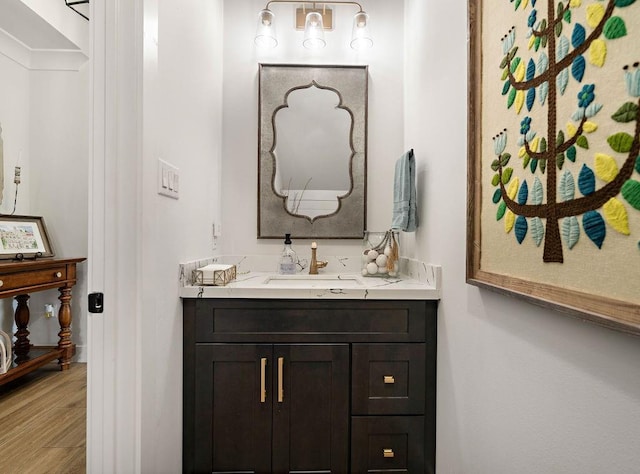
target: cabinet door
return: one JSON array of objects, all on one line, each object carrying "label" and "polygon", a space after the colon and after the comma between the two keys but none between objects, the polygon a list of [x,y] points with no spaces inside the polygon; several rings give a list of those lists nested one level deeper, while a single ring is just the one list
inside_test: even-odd
[{"label": "cabinet door", "polygon": [[281,473],[298,472],[324,472],[344,473],[349,471],[349,346],[345,344],[329,345],[314,344],[274,346],[274,362],[276,369],[274,380],[275,395],[273,421],[273,472]]},{"label": "cabinet door", "polygon": [[271,424],[273,395],[271,382],[273,375],[272,345],[232,344],[203,344],[196,347],[195,385],[194,462],[195,472],[218,473],[248,472],[271,473]]}]

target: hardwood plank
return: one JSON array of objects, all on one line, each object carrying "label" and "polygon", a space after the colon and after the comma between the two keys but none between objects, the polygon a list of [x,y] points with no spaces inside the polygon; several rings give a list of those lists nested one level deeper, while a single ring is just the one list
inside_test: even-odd
[{"label": "hardwood plank", "polygon": [[85,473],[86,460],[86,364],[72,364],[69,371],[61,371],[55,362],[40,370],[0,387],[0,425],[3,429],[0,433],[0,473]]}]

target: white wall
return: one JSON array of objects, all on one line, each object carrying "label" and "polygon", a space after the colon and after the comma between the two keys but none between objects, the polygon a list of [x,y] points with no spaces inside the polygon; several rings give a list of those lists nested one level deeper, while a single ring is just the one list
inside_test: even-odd
[{"label": "white wall", "polygon": [[[78,72],[62,71],[30,71],[0,53],[0,123],[3,129],[4,151],[4,198],[0,211],[7,214],[13,212],[15,191],[13,180],[16,163],[21,167],[21,180],[15,214],[40,216],[44,218],[57,257],[85,257],[87,252],[87,180],[89,124],[88,91],[89,80],[87,67]],[[57,290],[31,294],[30,303],[30,341],[37,345],[55,345],[58,341],[59,324],[57,318],[59,303]],[[78,346],[77,360],[87,361],[83,350],[86,342],[86,283],[84,263],[78,267],[78,283],[73,290],[72,308],[73,320],[73,340]],[[2,328],[7,332],[11,331],[12,309],[10,299],[2,301]],[[48,320],[43,317],[45,302],[53,304],[57,316]]]},{"label": "white wall", "polygon": [[[222,91],[222,2],[218,0],[183,0],[179,2],[144,0],[143,152],[142,227],[144,247],[142,256],[143,292],[141,301],[143,310],[141,330],[141,472],[172,473],[181,472],[182,416],[182,311],[178,291],[178,263],[210,255],[212,251],[211,228],[219,210]],[[177,201],[157,194],[157,158],[175,165],[180,170],[180,197]]]},{"label": "white wall", "polygon": [[[354,6],[339,6],[334,10],[335,20],[334,31],[325,33],[327,48],[316,52],[305,49],[302,45],[303,33],[293,30],[295,5],[272,4],[271,8],[276,16],[279,46],[271,51],[257,51],[253,41],[258,13],[266,4],[261,0],[225,0],[224,33],[224,131],[222,169],[223,183],[223,231],[221,252],[228,254],[269,254],[274,256],[274,266],[282,246],[282,240],[257,240],[257,101],[258,85],[258,63],[327,64],[369,64],[368,179],[367,224],[368,230],[387,230],[391,225],[393,166],[403,152],[403,46],[403,37],[398,27],[403,21],[403,5],[402,1],[368,0],[363,8],[370,14],[374,48],[360,53],[349,48],[353,15],[358,11]],[[361,241],[338,240],[324,240],[319,243],[319,256],[359,252]],[[292,243],[301,257],[308,258],[310,254],[310,242],[299,240]]]},{"label": "white wall", "polygon": [[418,165],[422,226],[415,235],[415,246],[409,241],[404,250],[414,249],[416,258],[443,264],[443,297],[439,306],[437,428],[437,471],[444,474],[577,473],[638,473],[640,456],[640,339],[585,323],[556,312],[465,285],[466,188],[467,50],[466,2],[445,2],[434,0],[406,0],[406,95],[405,144],[415,148]]}]

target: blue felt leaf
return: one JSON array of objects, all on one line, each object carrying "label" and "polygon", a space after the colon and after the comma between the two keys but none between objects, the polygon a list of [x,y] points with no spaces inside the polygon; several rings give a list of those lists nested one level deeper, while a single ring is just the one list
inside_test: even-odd
[{"label": "blue felt leaf", "polygon": [[574,48],[577,48],[584,43],[586,34],[585,28],[580,24],[576,22],[572,35],[571,42]]},{"label": "blue felt leaf", "polygon": [[535,75],[536,70],[536,66],[534,61],[531,57],[528,62],[526,72],[526,81],[529,81],[533,79]]},{"label": "blue felt leaf", "polygon": [[541,105],[544,105],[547,97],[548,96],[549,86],[548,82],[545,81],[540,85],[538,91],[539,89],[538,97]]},{"label": "blue felt leaf", "polygon": [[577,154],[577,151],[575,146],[571,146],[567,151],[566,154],[567,158],[572,162],[575,162]]},{"label": "blue felt leaf", "polygon": [[599,248],[601,248],[606,236],[606,229],[605,222],[601,215],[596,211],[587,211],[583,216],[582,222],[584,231],[593,243]]},{"label": "blue felt leaf", "polygon": [[527,219],[523,216],[517,216],[515,223],[515,235],[519,244],[523,242],[526,236],[528,229]]},{"label": "blue felt leaf", "polygon": [[586,64],[584,57],[580,55],[575,58],[572,64],[571,69],[572,76],[577,80],[575,81],[581,82],[584,76]]},{"label": "blue felt leaf", "polygon": [[492,199],[493,203],[497,204],[498,203],[499,203],[502,198],[502,192],[500,188],[497,188],[494,193]]},{"label": "blue felt leaf", "polygon": [[535,177],[531,193],[531,204],[535,205],[539,205],[542,203],[544,195],[543,186],[539,178]]},{"label": "blue felt leaf", "polygon": [[578,222],[576,216],[572,216],[563,219],[562,224],[562,228],[561,230],[563,239],[570,249],[571,249],[575,246],[579,239],[580,234],[580,230]]},{"label": "blue felt leaf", "polygon": [[536,88],[530,88],[527,93],[526,101],[527,111],[531,111],[535,101],[536,92]]},{"label": "blue felt leaf", "polygon": [[585,113],[586,118],[590,118],[594,116],[601,110],[603,106],[594,102],[593,102],[586,108]]},{"label": "blue felt leaf", "polygon": [[517,199],[518,204],[522,205],[526,204],[528,196],[528,185],[525,179],[520,187],[518,194]]},{"label": "blue felt leaf", "polygon": [[537,247],[539,247],[543,239],[544,235],[544,227],[540,218],[539,217],[535,217],[530,220],[531,228],[531,235]]},{"label": "blue felt leaf", "polygon": [[548,62],[549,64],[548,56],[543,52],[541,52],[538,62],[536,70],[537,74],[540,75],[544,73],[548,68]]},{"label": "blue felt leaf", "polygon": [[585,196],[592,194],[595,190],[595,177],[594,173],[587,165],[583,164],[578,179],[578,187],[581,193]]},{"label": "blue felt leaf", "polygon": [[568,84],[569,77],[569,73],[568,69],[564,69],[558,73],[556,80],[557,88],[562,96],[565,92]]},{"label": "blue felt leaf", "polygon": [[559,194],[562,201],[569,201],[574,199],[575,195],[575,182],[574,178],[572,174],[569,170],[565,170],[563,174],[560,179],[559,188]]},{"label": "blue felt leaf", "polygon": [[558,39],[558,45],[556,51],[556,55],[557,61],[561,61],[563,58],[567,56],[569,49],[569,41],[564,35]]},{"label": "blue felt leaf", "polygon": [[502,95],[506,95],[509,91],[511,87],[511,85],[510,80],[506,80],[503,87],[502,94]]},{"label": "blue felt leaf", "polygon": [[579,122],[585,117],[584,108],[579,107],[581,108],[576,109],[572,115],[571,117],[573,121],[578,122]]}]

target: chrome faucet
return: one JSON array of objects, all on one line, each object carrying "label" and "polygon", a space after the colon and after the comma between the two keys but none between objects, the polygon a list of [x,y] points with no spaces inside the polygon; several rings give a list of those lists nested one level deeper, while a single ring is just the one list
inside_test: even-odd
[{"label": "chrome faucet", "polygon": [[309,274],[315,275],[318,274],[318,269],[326,267],[328,263],[327,261],[318,261],[316,253],[317,253],[317,244],[314,240],[311,247],[311,260]]}]

